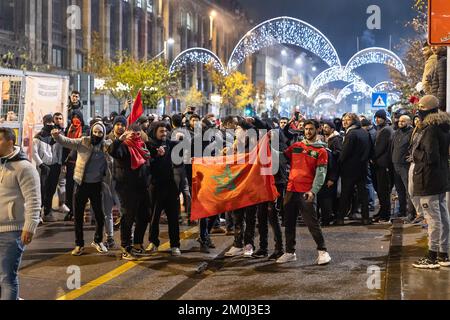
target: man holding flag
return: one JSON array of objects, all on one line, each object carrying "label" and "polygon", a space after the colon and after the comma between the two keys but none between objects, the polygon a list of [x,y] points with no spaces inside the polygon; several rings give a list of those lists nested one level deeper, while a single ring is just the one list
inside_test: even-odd
[{"label": "man holding flag", "polygon": [[285,156],[290,160],[291,168],[285,200],[285,221],[286,253],[275,262],[280,263],[285,263],[297,260],[295,252],[296,240],[296,225],[298,212],[301,211],[302,217],[314,239],[317,245],[319,256],[316,261],[318,265],[323,265],[328,263],[332,260],[327,252],[324,239],[317,215],[316,208],[316,198],[317,194],[323,185],[325,181],[327,170],[328,154],[326,148],[326,144],[317,139],[317,131],[319,127],[318,123],[313,120],[309,120],[304,123],[305,137],[303,141],[295,143],[285,151]]}]

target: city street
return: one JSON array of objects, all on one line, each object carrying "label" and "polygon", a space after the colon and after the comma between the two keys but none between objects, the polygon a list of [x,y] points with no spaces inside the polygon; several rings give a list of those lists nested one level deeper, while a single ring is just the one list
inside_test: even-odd
[{"label": "city street", "polygon": [[[73,246],[73,227],[71,222],[56,222],[40,228],[37,237],[26,251],[20,272],[21,296],[25,300],[46,299],[116,300],[127,299],[186,299],[190,300],[241,299],[246,300],[259,299],[263,300],[282,299],[342,299],[361,300],[398,299],[450,299],[449,281],[450,269],[425,272],[415,270],[409,265],[426,250],[425,233],[420,226],[406,225],[395,230],[393,240],[390,225],[359,226],[352,223],[343,227],[324,228],[325,237],[333,262],[326,266],[314,266],[316,253],[312,239],[305,227],[297,227],[298,247],[298,261],[280,266],[262,259],[224,258],[224,254],[232,244],[232,236],[214,235],[213,240],[217,247],[208,254],[200,253],[198,244],[195,240],[198,234],[198,227],[182,227],[182,257],[171,257],[168,251],[166,225],[162,225],[162,245],[159,253],[139,262],[128,262],[121,260],[118,249],[103,255],[94,252],[94,248],[88,248],[88,255],[73,258],[69,253]],[[77,290],[68,290],[67,283],[69,266],[79,266],[81,271],[81,288]],[[368,276],[367,269],[377,265],[381,272],[381,289],[367,289]],[[92,236],[94,227],[88,227],[84,235],[87,242]],[[205,271],[197,270],[205,261],[208,265]]]}]

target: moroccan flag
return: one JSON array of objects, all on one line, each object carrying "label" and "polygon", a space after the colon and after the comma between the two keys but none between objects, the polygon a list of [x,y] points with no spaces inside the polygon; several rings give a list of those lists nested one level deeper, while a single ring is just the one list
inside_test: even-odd
[{"label": "moroccan flag", "polygon": [[142,94],[140,90],[134,102],[131,113],[128,118],[128,126],[132,125],[133,124],[141,117],[144,112],[142,100]]},{"label": "moroccan flag", "polygon": [[192,173],[193,177],[192,188],[193,195],[191,213],[191,220],[195,220],[261,203],[275,200],[279,195],[276,188],[274,178],[272,174],[272,167],[268,133],[260,141],[251,153],[216,157],[194,158]]}]

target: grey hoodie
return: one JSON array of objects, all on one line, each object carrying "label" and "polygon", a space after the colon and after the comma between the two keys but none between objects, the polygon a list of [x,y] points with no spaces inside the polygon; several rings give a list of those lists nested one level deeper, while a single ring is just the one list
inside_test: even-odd
[{"label": "grey hoodie", "polygon": [[36,169],[21,151],[19,147],[15,147],[14,152],[10,155],[0,159],[0,232],[27,231],[34,234],[40,219],[41,201],[40,182],[38,173]]},{"label": "grey hoodie", "polygon": [[[90,137],[82,137],[78,139],[72,139],[65,137],[61,135],[55,137],[56,142],[60,143],[64,147],[72,150],[76,150],[78,154],[75,169],[74,176],[74,180],[79,186],[85,181],[86,167],[88,163],[91,159],[92,154],[100,151],[106,153],[108,147],[112,142],[109,140],[104,140],[96,146],[93,145],[91,141],[92,132],[92,128],[97,124],[101,125],[105,131],[103,131],[106,135],[106,130],[102,122],[96,122],[91,128]],[[108,170],[107,170],[105,179],[108,179]]]}]

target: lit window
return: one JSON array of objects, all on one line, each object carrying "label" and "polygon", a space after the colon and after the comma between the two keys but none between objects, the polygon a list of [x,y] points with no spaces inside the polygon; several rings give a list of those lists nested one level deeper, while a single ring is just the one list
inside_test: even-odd
[{"label": "lit window", "polygon": [[187,13],[186,18],[186,27],[188,30],[192,30],[193,25],[193,21],[191,13]]},{"label": "lit window", "polygon": [[149,13],[153,13],[153,0],[148,0],[146,1],[147,11]]}]

